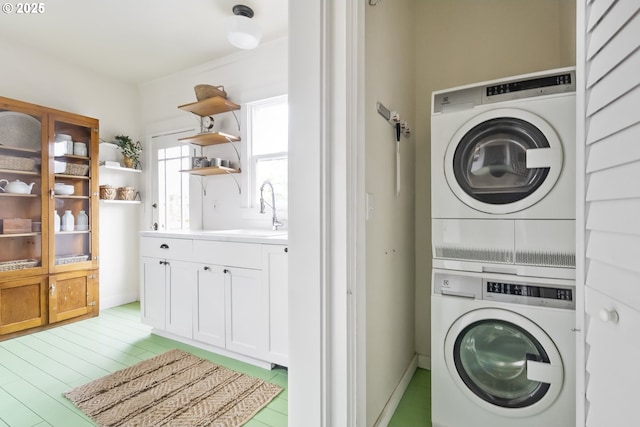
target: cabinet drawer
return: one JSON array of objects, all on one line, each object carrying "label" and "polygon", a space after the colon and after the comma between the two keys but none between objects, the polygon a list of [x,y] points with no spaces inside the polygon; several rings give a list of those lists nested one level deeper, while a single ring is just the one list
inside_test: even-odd
[{"label": "cabinet drawer", "polygon": [[209,241],[201,240],[194,240],[193,245],[194,261],[204,263],[247,268],[254,269],[262,269],[261,255],[262,251],[260,244],[232,242]]},{"label": "cabinet drawer", "polygon": [[190,261],[192,254],[192,240],[188,239],[162,238],[152,237],[140,237],[140,255],[148,257],[173,259]]}]

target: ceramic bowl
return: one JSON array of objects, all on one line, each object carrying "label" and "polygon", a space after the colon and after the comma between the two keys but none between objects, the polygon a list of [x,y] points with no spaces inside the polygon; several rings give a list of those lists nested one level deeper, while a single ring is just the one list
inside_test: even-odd
[{"label": "ceramic bowl", "polygon": [[58,195],[72,195],[74,192],[74,186],[60,183],[56,183],[54,186],[54,193]]}]

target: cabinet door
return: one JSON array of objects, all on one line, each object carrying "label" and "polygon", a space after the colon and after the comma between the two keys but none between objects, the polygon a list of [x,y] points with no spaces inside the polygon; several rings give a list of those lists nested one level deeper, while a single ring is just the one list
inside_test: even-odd
[{"label": "cabinet door", "polygon": [[186,338],[193,338],[194,295],[197,278],[197,265],[190,263],[172,260],[166,260],[167,288],[167,309],[166,329],[167,331]]},{"label": "cabinet door", "polygon": [[98,311],[97,298],[97,287],[98,279],[96,270],[90,271],[83,270],[58,274],[49,277],[49,323],[53,323],[93,313]]},{"label": "cabinet door", "polygon": [[198,272],[195,301],[196,306],[194,323],[194,339],[212,345],[224,348],[226,344],[225,339],[225,275],[223,267],[215,265],[207,265],[200,268]]},{"label": "cabinet door", "polygon": [[226,348],[239,353],[263,359],[266,355],[267,322],[266,309],[268,299],[264,293],[264,288],[262,284],[262,270],[255,270],[239,268],[230,268],[225,268],[227,301],[226,310]]},{"label": "cabinet door", "polygon": [[[82,268],[93,269],[98,267],[98,120],[69,114],[50,114],[48,135],[49,151],[53,156],[48,158],[49,186],[48,191],[50,195],[49,214],[50,241],[49,245],[50,263],[50,272],[64,272]],[[70,138],[73,142],[66,150],[59,148],[61,138]],[[56,230],[55,212],[61,219],[61,228]],[[82,151],[74,150],[74,146],[83,147]],[[79,221],[80,217],[87,220]]]},{"label": "cabinet door", "polygon": [[0,283],[0,335],[6,334],[43,325],[47,323],[46,290],[46,278],[42,276],[38,276]]},{"label": "cabinet door", "polygon": [[268,323],[269,327],[268,340],[268,361],[284,366],[288,366],[289,343],[288,330],[288,250],[287,246],[263,245],[263,281],[268,293]]},{"label": "cabinet door", "polygon": [[46,209],[49,195],[46,171],[46,166],[48,153],[42,147],[47,134],[47,115],[35,106],[0,97],[0,176],[2,180],[0,194],[0,280],[11,280],[21,277],[45,274],[48,261],[46,229],[47,216]]},{"label": "cabinet door", "polygon": [[586,342],[589,347],[586,368],[589,380],[586,397],[590,403],[586,422],[586,426],[640,426],[640,414],[637,409],[637,390],[640,379],[640,373],[637,368],[638,352],[637,327],[640,323],[640,313],[628,306],[595,290],[587,287],[585,297],[588,322]]},{"label": "cabinet door", "polygon": [[165,261],[157,258],[141,257],[141,268],[140,289],[142,323],[164,331],[165,327],[166,300]]}]

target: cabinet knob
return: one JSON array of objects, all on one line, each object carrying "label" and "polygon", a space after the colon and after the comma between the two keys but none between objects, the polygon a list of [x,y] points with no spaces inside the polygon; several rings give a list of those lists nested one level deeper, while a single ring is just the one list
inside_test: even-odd
[{"label": "cabinet knob", "polygon": [[230,270],[226,269],[224,269],[223,272],[225,274],[229,274],[230,272]]},{"label": "cabinet knob", "polygon": [[163,249],[169,249],[169,246],[168,245],[163,243],[163,244],[160,245],[160,248]]},{"label": "cabinet knob", "polygon": [[55,292],[56,287],[55,284],[51,284],[50,287],[50,295],[52,295],[53,296]]},{"label": "cabinet knob", "polygon": [[602,308],[599,313],[599,315],[600,319],[604,322],[610,322],[614,324],[617,324],[619,320],[619,315],[615,309],[607,310],[609,309]]},{"label": "cabinet knob", "polygon": [[285,247],[284,250],[285,253],[288,253],[288,247]]},{"label": "cabinet knob", "polygon": [[205,266],[204,269],[204,271],[209,271],[212,269],[208,266]]}]

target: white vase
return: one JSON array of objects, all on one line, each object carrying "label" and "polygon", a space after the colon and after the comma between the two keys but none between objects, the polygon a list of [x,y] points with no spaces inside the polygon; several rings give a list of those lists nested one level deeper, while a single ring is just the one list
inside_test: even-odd
[{"label": "white vase", "polygon": [[54,211],[54,230],[55,232],[59,232],[61,229],[61,219],[57,211]]},{"label": "white vase", "polygon": [[81,210],[77,216],[76,221],[76,230],[80,231],[84,231],[88,230],[88,216],[84,210]]},{"label": "white vase", "polygon": [[70,210],[66,210],[65,213],[62,218],[61,230],[64,231],[74,231],[74,219],[73,215]]}]

